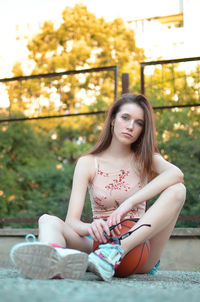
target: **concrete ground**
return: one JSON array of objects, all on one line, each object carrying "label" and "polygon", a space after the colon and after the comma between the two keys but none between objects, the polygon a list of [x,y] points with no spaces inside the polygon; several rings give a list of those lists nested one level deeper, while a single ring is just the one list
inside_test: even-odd
[{"label": "concrete ground", "polygon": [[5,302],[9,301],[16,302],[52,302],[100,302],[98,301],[107,302],[127,302],[131,301],[138,302],[138,301],[145,302],[171,301],[178,302],[200,302],[200,272],[161,271],[160,271],[155,275],[134,275],[128,278],[121,279],[119,278],[114,278],[110,283],[100,281],[98,277],[88,272],[87,272],[82,280],[71,280],[67,279],[63,280],[31,280],[27,279],[12,268],[0,268],[0,302]]}]

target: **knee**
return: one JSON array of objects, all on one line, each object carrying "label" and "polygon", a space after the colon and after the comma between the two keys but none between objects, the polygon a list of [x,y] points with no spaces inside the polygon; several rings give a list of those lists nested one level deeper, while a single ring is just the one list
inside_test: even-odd
[{"label": "knee", "polygon": [[48,223],[50,221],[51,217],[51,216],[47,214],[43,214],[43,215],[39,217],[38,222],[39,225]]},{"label": "knee", "polygon": [[39,218],[38,222],[39,226],[44,225],[54,225],[59,223],[59,218],[56,217],[48,214],[44,214]]},{"label": "knee", "polygon": [[175,201],[180,203],[183,206],[184,203],[186,198],[186,188],[183,183],[178,183],[174,185],[169,188],[168,188],[171,194],[171,195]]}]

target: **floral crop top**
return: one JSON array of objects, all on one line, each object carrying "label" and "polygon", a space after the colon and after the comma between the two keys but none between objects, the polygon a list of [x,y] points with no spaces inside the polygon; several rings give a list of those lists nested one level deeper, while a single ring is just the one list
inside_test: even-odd
[{"label": "floral crop top", "polygon": [[[99,219],[97,218],[107,219],[110,215],[120,204],[139,190],[145,185],[141,183],[141,180],[131,162],[127,167],[117,171],[113,171],[110,169],[108,164],[105,160],[95,157],[96,174],[91,182],[88,187],[91,203],[93,215],[93,219]],[[146,209],[146,202],[141,203],[131,210],[125,218],[140,218],[144,213]]]}]

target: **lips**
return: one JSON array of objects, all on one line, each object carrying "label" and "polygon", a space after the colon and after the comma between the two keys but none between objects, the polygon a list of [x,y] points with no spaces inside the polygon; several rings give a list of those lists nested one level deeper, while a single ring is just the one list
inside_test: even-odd
[{"label": "lips", "polygon": [[130,133],[124,132],[122,134],[127,137],[132,138],[132,135]]}]

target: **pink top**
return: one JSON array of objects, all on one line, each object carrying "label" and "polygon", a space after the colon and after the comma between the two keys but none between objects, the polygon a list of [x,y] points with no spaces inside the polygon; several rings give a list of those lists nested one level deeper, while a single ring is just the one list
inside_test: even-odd
[{"label": "pink top", "polygon": [[[93,215],[93,219],[99,219],[97,218],[107,219],[110,215],[120,204],[139,190],[145,185],[141,181],[140,177],[136,171],[132,160],[128,166],[121,169],[117,171],[112,171],[110,164],[103,159],[95,157],[96,173],[92,181],[88,186],[90,197]],[[140,218],[144,213],[146,209],[146,202],[142,202],[130,211],[124,219],[129,218]]]}]

